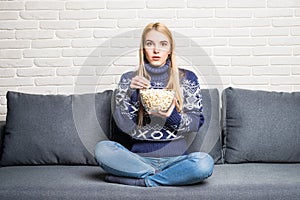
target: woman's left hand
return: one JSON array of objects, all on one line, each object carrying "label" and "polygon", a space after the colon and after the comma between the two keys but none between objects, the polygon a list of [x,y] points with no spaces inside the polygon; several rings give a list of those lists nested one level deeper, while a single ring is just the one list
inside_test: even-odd
[{"label": "woman's left hand", "polygon": [[175,107],[179,107],[176,97],[175,99],[174,97],[172,105],[170,107],[167,112],[160,112],[162,111],[154,112],[148,112],[149,115],[152,115],[163,118],[168,118],[172,113]]}]

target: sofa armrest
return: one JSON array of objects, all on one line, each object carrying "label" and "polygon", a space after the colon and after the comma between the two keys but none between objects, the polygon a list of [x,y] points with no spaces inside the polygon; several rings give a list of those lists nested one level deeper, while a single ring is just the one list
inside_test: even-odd
[{"label": "sofa armrest", "polygon": [[3,141],[4,137],[5,129],[6,122],[4,121],[0,121],[0,159],[1,161],[2,151],[3,145]]}]

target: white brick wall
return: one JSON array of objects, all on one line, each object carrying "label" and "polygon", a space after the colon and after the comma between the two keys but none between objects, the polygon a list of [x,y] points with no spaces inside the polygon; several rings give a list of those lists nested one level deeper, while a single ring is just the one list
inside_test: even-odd
[{"label": "white brick wall", "polygon": [[121,73],[136,68],[138,61],[137,52],[141,30],[147,23],[160,21],[166,24],[172,30],[176,40],[178,63],[181,67],[188,68],[195,71],[199,76],[203,87],[216,87],[220,89],[230,86],[243,88],[282,91],[300,91],[300,0],[178,0],[172,1],[150,0],[104,0],[86,1],[82,0],[66,1],[57,0],[45,1],[2,1],[0,3],[0,120],[5,119],[6,111],[6,91],[11,90],[31,93],[54,94],[63,94],[92,92],[115,88]]}]

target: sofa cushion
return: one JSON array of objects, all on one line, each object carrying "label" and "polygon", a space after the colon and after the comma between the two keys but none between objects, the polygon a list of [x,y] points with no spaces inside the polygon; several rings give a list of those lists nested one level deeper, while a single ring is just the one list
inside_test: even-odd
[{"label": "sofa cushion", "polygon": [[107,91],[102,93],[75,95],[43,95],[29,94],[14,92],[7,92],[7,98],[8,110],[7,114],[6,129],[3,146],[3,153],[1,163],[3,165],[10,165],[53,164],[88,164],[95,165],[97,164],[94,158],[93,151],[95,144],[103,138],[107,138],[109,133],[109,127],[111,116],[111,111],[109,106],[106,105],[110,103],[111,95],[111,91]]},{"label": "sofa cushion", "polygon": [[[221,129],[219,121],[220,117],[219,106],[220,108],[219,99],[219,93],[217,89],[201,89],[203,104],[204,123],[200,129],[197,133],[190,133],[186,138],[187,144],[188,142],[188,147],[187,152],[191,152],[200,151],[208,153],[213,157],[216,163],[222,163],[222,151],[221,138],[220,140],[221,134]],[[113,120],[111,132],[112,134],[112,140],[116,141],[120,143],[124,146],[130,149],[132,144],[132,139],[128,135],[124,133],[119,129]],[[112,110],[114,110],[114,98],[112,98]]]},{"label": "sofa cushion", "polygon": [[300,195],[300,164],[258,164],[249,163],[245,164],[236,164],[216,165],[214,171],[213,175],[202,183],[188,186],[174,186],[147,188],[108,183],[104,181],[105,172],[100,167],[94,166],[12,166],[0,168],[0,200],[32,200],[36,199],[49,200],[68,200],[72,199],[81,200],[91,199],[112,200],[118,199],[127,200],[139,199],[148,200],[165,199],[182,200],[229,200],[234,199],[251,200],[255,199],[272,200],[276,199],[293,200],[298,200]]},{"label": "sofa cushion", "polygon": [[300,162],[300,114],[300,92],[286,93],[288,92],[271,92],[240,89],[230,88],[226,88],[223,94],[223,102],[225,121],[224,119],[225,147],[225,161],[229,163],[252,162]]}]

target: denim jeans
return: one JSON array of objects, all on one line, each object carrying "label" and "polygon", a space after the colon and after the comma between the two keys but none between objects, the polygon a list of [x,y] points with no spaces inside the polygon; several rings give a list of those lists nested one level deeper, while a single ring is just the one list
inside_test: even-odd
[{"label": "denim jeans", "polygon": [[185,155],[173,157],[153,158],[155,157],[143,157],[131,152],[120,144],[112,141],[101,141],[96,145],[95,152],[95,157],[100,166],[107,172],[114,175],[136,178],[144,178],[147,186],[152,187],[164,185],[185,185],[198,183],[211,176],[214,166],[214,161],[211,156],[206,153],[200,152],[196,152]]}]

